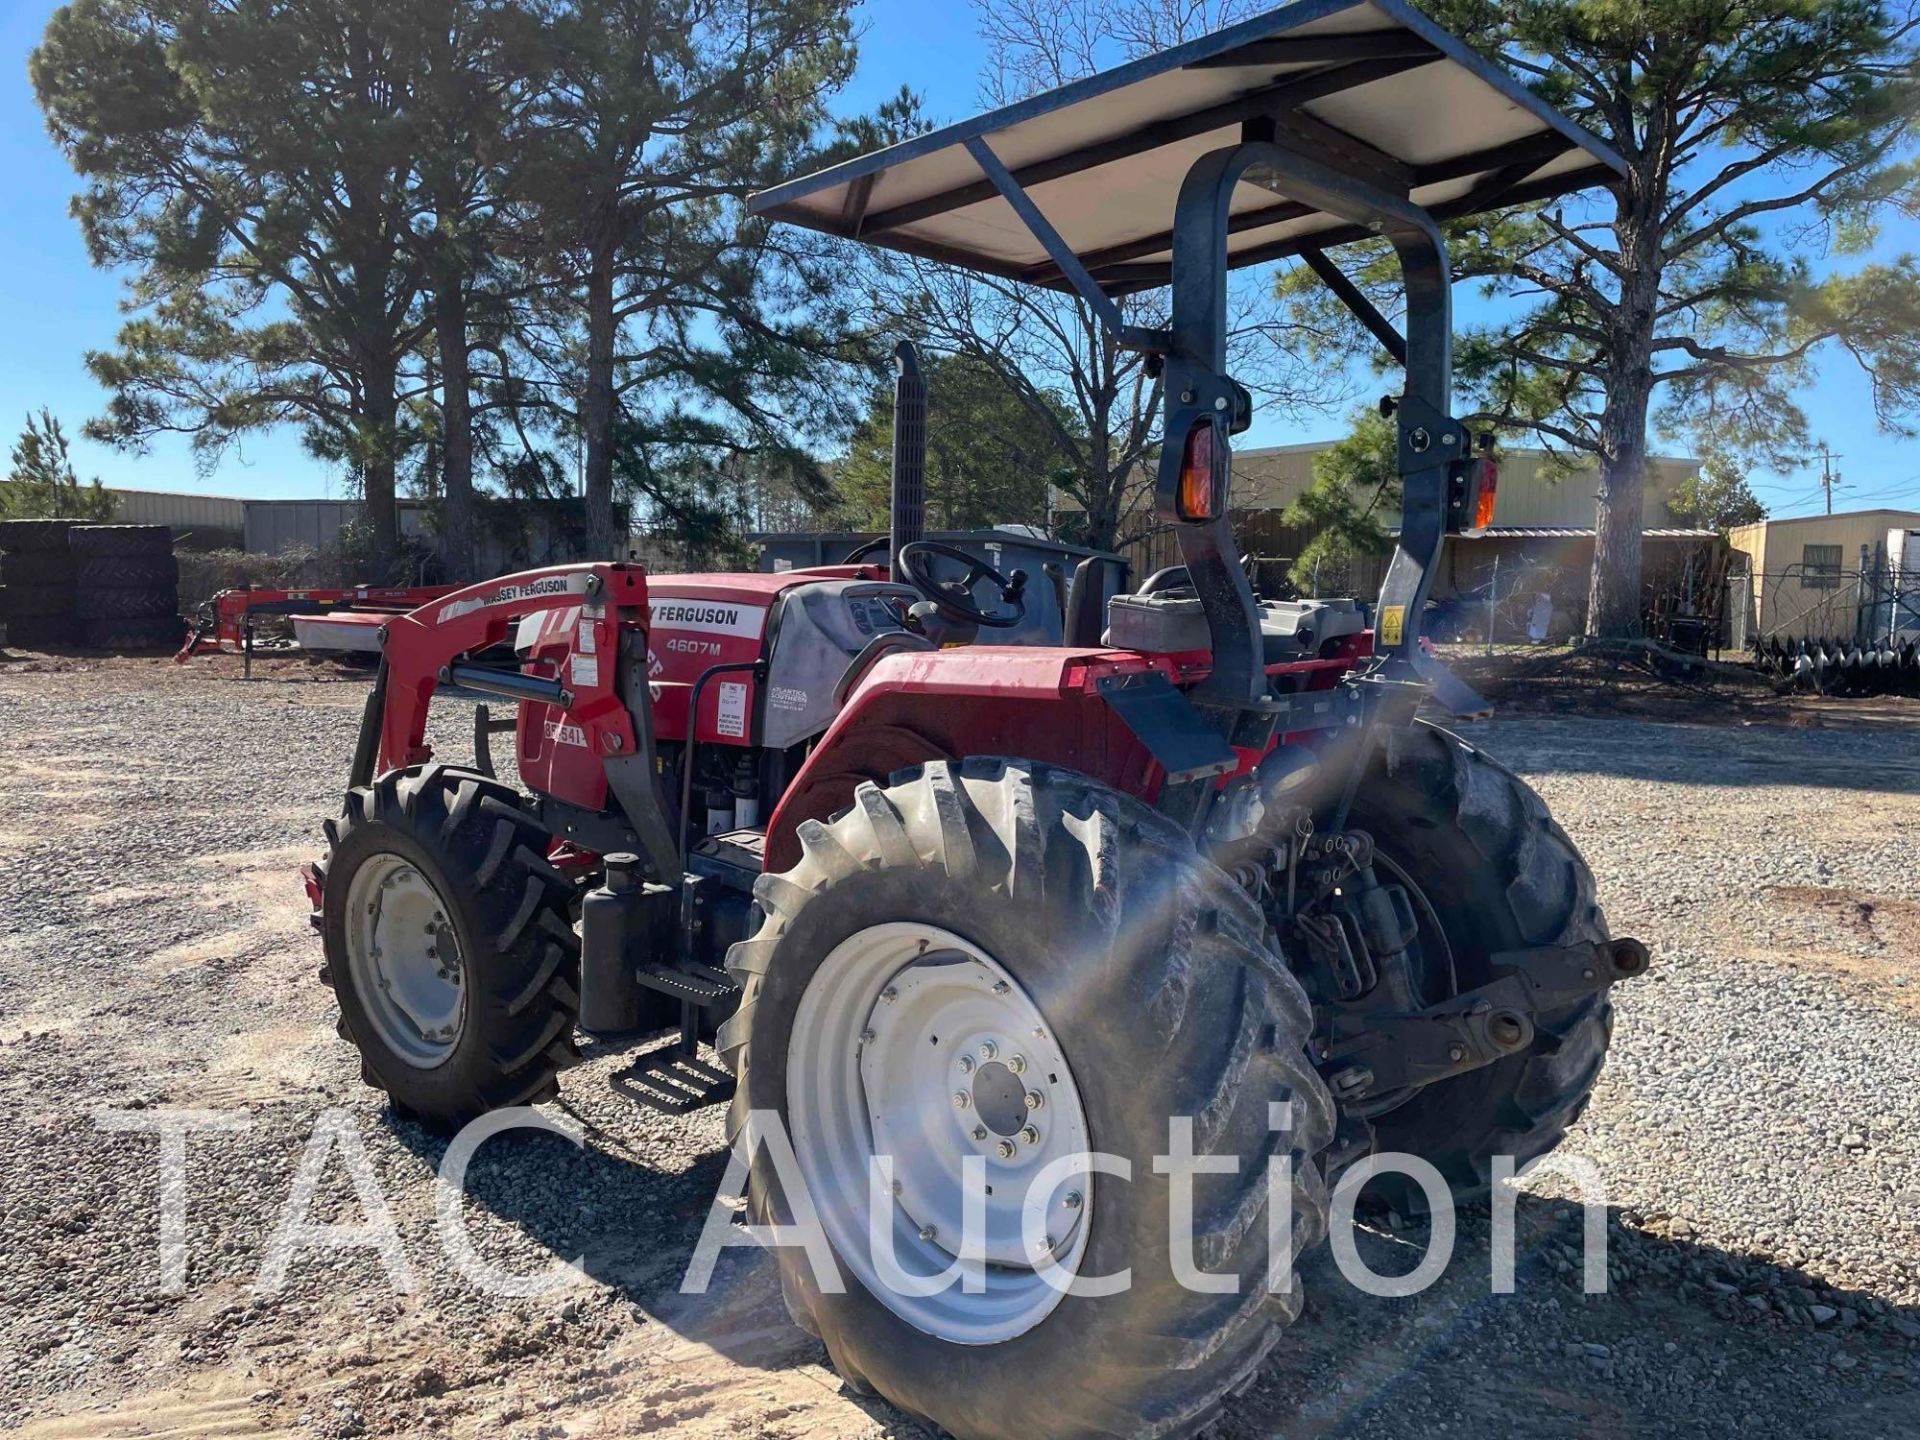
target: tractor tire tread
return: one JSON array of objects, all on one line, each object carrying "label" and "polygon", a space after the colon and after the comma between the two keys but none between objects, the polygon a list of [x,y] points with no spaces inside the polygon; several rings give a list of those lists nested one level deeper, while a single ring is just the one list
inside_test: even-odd
[{"label": "tractor tire tread", "polygon": [[0,519],[0,554],[17,555],[40,552],[63,552],[69,549],[69,534],[78,522],[59,519]]},{"label": "tractor tire tread", "polygon": [[63,549],[12,553],[0,553],[0,586],[45,586],[66,589],[70,594],[77,580],[75,563],[70,554]]},{"label": "tractor tire tread", "polygon": [[76,587],[73,593],[73,612],[83,621],[111,621],[157,619],[176,616],[178,609],[177,589],[170,585],[147,587]]},{"label": "tractor tire tread", "polygon": [[8,617],[0,611],[0,629],[4,629],[7,646],[17,649],[73,646],[79,642],[79,623],[67,615],[20,617]]},{"label": "tractor tire tread", "polygon": [[179,647],[184,633],[184,625],[176,615],[166,615],[143,618],[107,619],[78,622],[81,641],[89,649],[123,653],[142,652]]},{"label": "tractor tire tread", "polygon": [[[382,774],[371,785],[350,789],[329,835],[330,859],[321,887],[327,976],[342,1004],[341,1031],[363,1051],[367,1083],[386,1092],[395,1110],[437,1130],[451,1131],[490,1110],[548,1099],[557,1094],[557,1074],[579,1060],[571,1033],[577,1016],[577,940],[570,947],[572,886],[522,841],[520,798],[512,788],[491,777],[437,762]],[[384,1058],[356,1035],[345,992],[353,983],[345,962],[343,928],[333,921],[327,902],[351,879],[339,856],[377,841],[358,838],[383,826],[398,832],[409,852],[421,852],[440,870],[449,903],[460,911],[462,949],[479,993],[469,997],[469,1024],[478,1027],[460,1077],[426,1084],[418,1077],[436,1074],[374,1061]]]},{"label": "tractor tire tread", "polygon": [[67,538],[69,547],[76,556],[82,557],[171,555],[173,546],[172,528],[165,525],[79,525],[72,526]]},{"label": "tractor tire tread", "polygon": [[11,620],[49,618],[74,618],[76,593],[71,583],[25,583],[13,581],[0,588],[0,618]]},{"label": "tractor tire tread", "polygon": [[[1603,943],[1609,934],[1590,870],[1569,837],[1526,782],[1470,744],[1438,726],[1421,721],[1387,736],[1385,776],[1425,798],[1417,822],[1429,838],[1456,836],[1454,867],[1492,876],[1500,905],[1489,905],[1478,919],[1485,949]],[[1501,1087],[1489,1099],[1423,1126],[1418,1134],[1390,1134],[1391,1113],[1382,1123],[1382,1147],[1419,1153],[1439,1170],[1460,1202],[1481,1198],[1491,1190],[1494,1156],[1512,1155],[1518,1169],[1555,1148],[1586,1108],[1611,1044],[1613,1004],[1603,992],[1538,1018],[1536,1040],[1523,1056],[1496,1067]],[[1389,1185],[1391,1200],[1412,1212],[1422,1208],[1419,1190]],[[1455,1081],[1431,1087],[1436,1101]]]},{"label": "tractor tire tread", "polygon": [[[824,825],[800,827],[801,856],[790,871],[758,880],[759,930],[730,950],[727,967],[743,988],[740,1008],[717,1042],[738,1081],[727,1134],[735,1142],[753,1109],[785,1110],[784,1035],[798,998],[792,972],[863,908],[880,911],[887,871],[911,876],[915,889],[945,889],[960,904],[985,895],[1008,927],[1054,925],[1087,957],[1079,1020],[1137,1033],[1167,1058],[1128,1076],[1128,1107],[1164,1130],[1167,1115],[1195,1115],[1195,1150],[1238,1155],[1241,1176],[1195,1197],[1196,1260],[1205,1268],[1260,1277],[1231,1295],[1198,1295],[1157,1274],[1107,1303],[1098,1331],[1050,1337],[1050,1321],[992,1352],[994,1366],[1009,1365],[1004,1408],[974,1391],[948,1409],[931,1356],[903,1359],[897,1347],[930,1343],[860,1292],[864,1304],[816,1294],[795,1252],[782,1252],[782,1293],[801,1326],[822,1340],[849,1389],[875,1394],[964,1440],[1001,1440],[1013,1434],[1177,1440],[1205,1428],[1226,1396],[1249,1383],[1300,1306],[1298,1283],[1281,1295],[1267,1291],[1267,1158],[1292,1160],[1293,1256],[1324,1236],[1327,1198],[1317,1161],[1335,1129],[1334,1103],[1305,1056],[1311,1013],[1297,981],[1275,954],[1264,917],[1231,877],[1197,855],[1183,830],[1141,803],[1075,772],[1024,761],[985,757],[934,762],[857,788],[850,806]],[[765,1225],[783,1210],[776,1176],[754,1156],[747,1199],[750,1220]],[[1292,1126],[1270,1130],[1269,1101],[1292,1101]],[[1165,990],[1178,998],[1156,1009],[1124,1000]],[[1072,1366],[1046,1360],[1055,1344],[1071,1344]]]},{"label": "tractor tire tread", "polygon": [[70,574],[78,586],[129,589],[161,589],[177,591],[180,565],[173,554],[156,554],[134,555],[101,555],[80,557],[71,561]]}]

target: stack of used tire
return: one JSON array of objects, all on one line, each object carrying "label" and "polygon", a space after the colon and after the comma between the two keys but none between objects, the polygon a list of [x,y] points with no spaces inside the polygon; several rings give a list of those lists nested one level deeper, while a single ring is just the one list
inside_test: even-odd
[{"label": "stack of used tire", "polygon": [[90,650],[169,650],[180,643],[180,563],[173,558],[173,528],[166,525],[75,525],[66,537],[73,554],[73,613],[80,619],[80,643]]},{"label": "stack of used tire", "polygon": [[68,544],[72,521],[30,519],[0,521],[0,625],[4,625],[7,645],[19,649],[72,645],[78,638],[78,624],[74,611],[76,589],[73,558]]}]

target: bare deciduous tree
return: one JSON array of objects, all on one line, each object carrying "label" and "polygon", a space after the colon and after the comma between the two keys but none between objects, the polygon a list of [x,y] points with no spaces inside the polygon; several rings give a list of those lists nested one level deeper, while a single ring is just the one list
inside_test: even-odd
[{"label": "bare deciduous tree", "polygon": [[[1085,302],[1073,295],[884,253],[874,262],[876,327],[905,332],[933,348],[973,357],[995,370],[1040,423],[1052,429],[1071,464],[1058,486],[1086,515],[1085,543],[1107,549],[1137,537],[1150,525],[1150,472],[1160,439],[1161,388],[1142,354],[1120,348]],[[1265,8],[1253,0],[974,0],[990,59],[979,91],[983,105],[994,109],[1135,57],[1179,44]],[[1317,408],[1341,397],[1328,392],[1322,377],[1296,361],[1285,342],[1287,328],[1263,285],[1236,283],[1231,362],[1237,377],[1264,400]],[[1129,325],[1162,328],[1169,318],[1164,290],[1120,297],[1120,309]]]}]

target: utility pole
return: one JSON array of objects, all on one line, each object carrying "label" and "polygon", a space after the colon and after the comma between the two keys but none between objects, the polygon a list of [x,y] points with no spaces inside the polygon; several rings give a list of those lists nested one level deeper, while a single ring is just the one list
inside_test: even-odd
[{"label": "utility pole", "polygon": [[1820,448],[1823,474],[1821,482],[1825,498],[1825,513],[1831,517],[1833,511],[1833,490],[1842,477],[1832,469],[1832,462],[1843,457],[1831,454],[1823,441]]}]

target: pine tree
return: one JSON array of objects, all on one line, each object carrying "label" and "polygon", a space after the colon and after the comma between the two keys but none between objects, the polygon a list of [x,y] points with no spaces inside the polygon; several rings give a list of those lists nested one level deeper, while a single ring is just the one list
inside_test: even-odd
[{"label": "pine tree", "polygon": [[11,452],[11,468],[5,481],[0,483],[0,518],[46,518],[98,522],[111,521],[116,509],[115,497],[105,491],[97,477],[82,483],[72,463],[69,442],[57,418],[44,406],[37,417],[31,414]]},{"label": "pine tree", "polygon": [[[1632,635],[1640,628],[1642,495],[1651,426],[1713,450],[1777,461],[1807,442],[1807,421],[1793,398],[1823,349],[1850,355],[1870,372],[1881,421],[1899,426],[1920,401],[1920,267],[1909,257],[1814,270],[1809,254],[1856,255],[1872,242],[1881,216],[1920,208],[1910,137],[1919,101],[1912,18],[1869,0],[1640,0],[1599,6],[1580,0],[1446,0],[1429,11],[1621,152],[1630,174],[1593,199],[1524,207],[1451,227],[1454,274],[1501,301],[1501,318],[1458,337],[1455,374],[1467,400],[1508,429],[1595,465],[1599,480],[1588,630],[1602,636]],[[1383,298],[1398,285],[1390,260],[1362,249],[1362,279]],[[1316,318],[1332,318],[1297,272],[1280,285]]]},{"label": "pine tree", "polygon": [[88,355],[89,367],[112,394],[108,412],[87,433],[135,449],[159,434],[185,432],[207,462],[248,431],[290,422],[302,426],[310,449],[360,477],[378,562],[398,553],[395,467],[412,440],[403,407],[415,394],[407,365],[425,331],[419,304],[423,276],[410,231],[421,139],[414,86],[425,64],[416,28],[398,23],[388,0],[236,0],[213,6],[191,0],[77,0],[54,14],[29,68],[50,131],[83,180],[74,208],[95,264],[128,269],[131,310],[114,351]]}]

